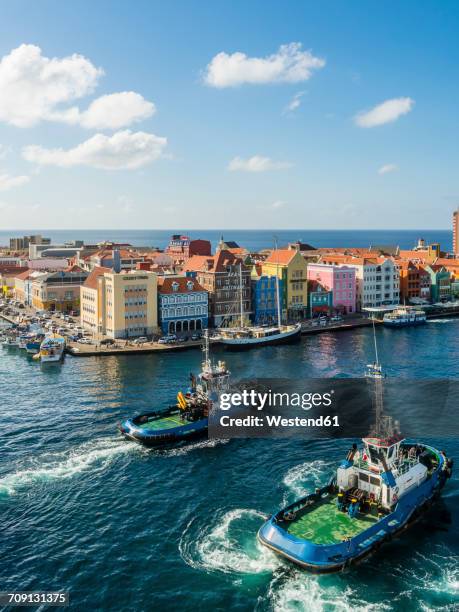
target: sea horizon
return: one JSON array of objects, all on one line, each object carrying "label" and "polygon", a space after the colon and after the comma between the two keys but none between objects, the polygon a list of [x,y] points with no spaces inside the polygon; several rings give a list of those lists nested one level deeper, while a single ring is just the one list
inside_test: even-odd
[{"label": "sea horizon", "polygon": [[440,243],[443,250],[450,251],[452,244],[452,231],[445,229],[403,229],[399,230],[389,229],[344,229],[329,229],[323,230],[302,228],[285,230],[221,229],[167,229],[163,230],[147,229],[110,229],[77,229],[73,230],[37,229],[0,230],[0,245],[5,246],[9,244],[9,238],[33,234],[38,234],[51,239],[53,244],[60,244],[73,240],[82,240],[87,244],[109,241],[129,243],[133,246],[156,247],[162,249],[166,247],[172,234],[184,234],[196,239],[209,239],[214,249],[223,234],[225,240],[236,242],[251,251],[272,247],[275,236],[280,247],[290,242],[301,241],[317,248],[324,247],[369,247],[373,245],[385,245],[398,246],[403,249],[411,249],[421,237],[428,243]]}]

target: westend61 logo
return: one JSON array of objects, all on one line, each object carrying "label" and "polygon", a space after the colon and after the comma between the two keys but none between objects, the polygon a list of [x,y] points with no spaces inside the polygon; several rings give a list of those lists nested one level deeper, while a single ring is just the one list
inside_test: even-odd
[{"label": "westend61 logo", "polygon": [[318,407],[328,407],[332,405],[332,401],[334,390],[323,393],[285,393],[269,391],[260,393],[252,389],[251,391],[245,390],[239,393],[224,393],[220,395],[220,410],[228,410],[234,407],[240,407],[253,408],[260,411],[266,408],[286,408],[295,407],[307,410]]}]

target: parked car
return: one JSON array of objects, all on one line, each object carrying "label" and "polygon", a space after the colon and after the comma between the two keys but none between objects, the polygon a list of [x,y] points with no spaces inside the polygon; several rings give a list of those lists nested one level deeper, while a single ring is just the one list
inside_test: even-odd
[{"label": "parked car", "polygon": [[340,315],[335,315],[331,317],[331,321],[334,322],[338,322],[343,320],[343,317]]},{"label": "parked car", "polygon": [[201,339],[201,335],[197,333],[195,333],[191,335],[191,340],[193,341],[197,341]]},{"label": "parked car", "polygon": [[143,344],[148,342],[148,339],[145,337],[139,337],[134,340],[133,343],[134,344],[138,345]]},{"label": "parked car", "polygon": [[161,337],[158,341],[158,343],[163,344],[170,344],[176,342],[177,342],[177,336],[173,334],[169,335],[168,335]]}]

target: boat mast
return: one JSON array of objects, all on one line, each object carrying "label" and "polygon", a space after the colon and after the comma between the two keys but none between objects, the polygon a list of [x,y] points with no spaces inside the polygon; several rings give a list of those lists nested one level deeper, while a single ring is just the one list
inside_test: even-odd
[{"label": "boat mast", "polygon": [[244,327],[243,308],[243,287],[242,266],[242,260],[239,267],[240,285],[240,325],[242,329]]},{"label": "boat mast", "polygon": [[279,284],[279,266],[277,248],[277,239],[278,238],[274,237],[274,243],[276,255],[276,295],[277,309],[277,313],[278,327],[280,328],[282,323],[281,320],[280,299]]},{"label": "boat mast", "polygon": [[204,344],[203,349],[202,349],[205,354],[205,358],[204,362],[207,367],[210,363],[209,350],[209,339],[208,330],[207,327],[204,331]]}]

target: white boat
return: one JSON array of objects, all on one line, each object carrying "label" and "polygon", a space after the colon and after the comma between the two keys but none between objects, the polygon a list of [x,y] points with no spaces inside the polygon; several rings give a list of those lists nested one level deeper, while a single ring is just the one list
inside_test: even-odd
[{"label": "white boat", "polygon": [[425,311],[418,308],[412,308],[405,306],[384,315],[383,320],[384,325],[391,327],[400,327],[417,325],[426,323],[427,318]]},{"label": "white boat", "polygon": [[57,362],[63,359],[65,347],[65,338],[58,334],[51,333],[46,335],[40,347],[40,351],[33,358],[39,360],[43,363],[50,362]]},{"label": "white boat", "polygon": [[240,265],[239,273],[240,279],[239,285],[240,301],[240,326],[236,327],[220,328],[219,333],[215,339],[229,348],[243,349],[255,346],[259,346],[288,343],[292,342],[300,338],[301,332],[301,323],[289,324],[283,324],[281,316],[279,288],[279,276],[277,270],[276,277],[277,324],[278,325],[264,326],[252,326],[244,325],[243,310],[243,300],[242,265]]}]

